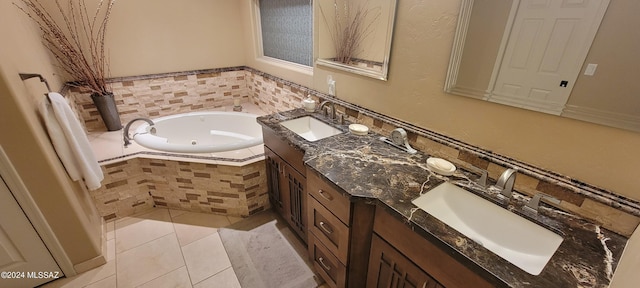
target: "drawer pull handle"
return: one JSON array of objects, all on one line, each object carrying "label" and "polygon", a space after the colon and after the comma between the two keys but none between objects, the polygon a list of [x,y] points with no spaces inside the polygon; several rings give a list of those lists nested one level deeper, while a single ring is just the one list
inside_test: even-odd
[{"label": "drawer pull handle", "polygon": [[327,265],[324,263],[324,259],[323,257],[319,257],[318,260],[319,262],[327,272],[331,270],[331,267]]},{"label": "drawer pull handle", "polygon": [[322,197],[330,201],[334,200],[333,199],[333,197],[324,191],[325,190],[319,189],[318,192]]},{"label": "drawer pull handle", "polygon": [[333,232],[333,230],[332,229],[327,227],[326,223],[322,221],[320,221],[319,224],[320,228],[322,228],[322,230],[328,234],[332,234]]}]

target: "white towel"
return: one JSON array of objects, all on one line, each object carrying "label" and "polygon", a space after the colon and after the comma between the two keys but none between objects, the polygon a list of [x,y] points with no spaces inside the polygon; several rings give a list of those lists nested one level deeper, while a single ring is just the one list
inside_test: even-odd
[{"label": "white towel", "polygon": [[75,181],[84,180],[89,190],[94,190],[100,187],[104,176],[92,150],[87,137],[81,125],[64,97],[58,93],[52,92],[47,95],[51,102],[44,100],[40,107],[40,111],[44,120],[50,138],[59,157],[71,179]]}]

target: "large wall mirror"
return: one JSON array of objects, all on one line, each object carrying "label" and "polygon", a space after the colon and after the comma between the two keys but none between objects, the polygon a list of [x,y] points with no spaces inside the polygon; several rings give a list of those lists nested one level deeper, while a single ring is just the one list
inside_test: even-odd
[{"label": "large wall mirror", "polygon": [[638,11],[640,2],[629,0],[463,0],[445,87],[445,92],[523,108],[640,132],[640,97],[636,96],[640,90],[639,77],[640,57],[637,53],[640,49],[640,34],[636,31],[640,21],[631,11]]},{"label": "large wall mirror", "polygon": [[396,0],[322,0],[313,2],[317,3],[315,16],[318,44],[317,48],[318,54],[316,64],[383,80],[387,80],[388,68],[396,6]]}]

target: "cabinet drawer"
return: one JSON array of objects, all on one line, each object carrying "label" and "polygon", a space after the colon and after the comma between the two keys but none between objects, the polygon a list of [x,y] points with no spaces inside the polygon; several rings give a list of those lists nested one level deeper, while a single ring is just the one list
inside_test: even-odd
[{"label": "cabinet drawer", "polygon": [[308,238],[309,242],[308,245],[309,255],[317,272],[327,283],[331,288],[345,287],[346,283],[346,267],[333,255],[328,250],[312,233]]},{"label": "cabinet drawer", "polygon": [[265,147],[266,146],[281,157],[285,161],[296,170],[304,176],[306,174],[306,170],[303,161],[304,151],[297,149],[293,146],[287,141],[276,134],[273,130],[264,128],[262,129],[263,135],[263,139]]},{"label": "cabinet drawer", "polygon": [[351,204],[348,198],[342,193],[341,193],[310,170],[307,176],[307,187],[310,195],[311,195],[319,202],[323,205],[343,222],[349,226],[351,214],[350,209]]},{"label": "cabinet drawer", "polygon": [[347,264],[349,241],[349,228],[328,210],[312,197],[308,197],[308,211],[309,215],[308,220],[309,229],[317,238],[321,242],[325,245],[327,249],[339,259],[343,264]]}]

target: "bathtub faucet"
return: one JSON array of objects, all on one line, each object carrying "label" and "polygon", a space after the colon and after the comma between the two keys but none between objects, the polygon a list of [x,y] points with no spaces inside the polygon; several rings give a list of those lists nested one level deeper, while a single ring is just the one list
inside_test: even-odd
[{"label": "bathtub faucet", "polygon": [[123,133],[124,147],[126,147],[131,144],[129,134],[129,130],[131,125],[135,122],[141,120],[147,122],[151,126],[155,125],[153,124],[155,123],[151,120],[146,118],[136,118],[128,122],[123,130]]}]

